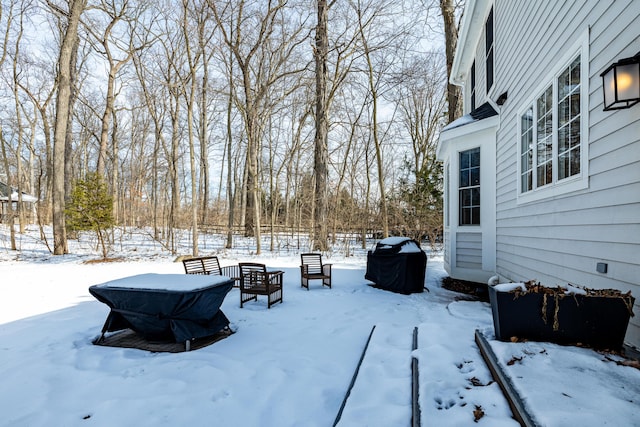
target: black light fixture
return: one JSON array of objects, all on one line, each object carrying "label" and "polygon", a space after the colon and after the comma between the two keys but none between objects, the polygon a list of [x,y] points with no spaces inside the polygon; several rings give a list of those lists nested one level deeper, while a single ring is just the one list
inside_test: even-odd
[{"label": "black light fixture", "polygon": [[604,103],[604,111],[628,108],[640,102],[640,51],[633,57],[622,59],[608,67],[601,75],[603,79]]},{"label": "black light fixture", "polygon": [[496,104],[500,106],[504,105],[504,104],[506,101],[508,96],[508,92],[506,91],[500,95],[496,101]]}]

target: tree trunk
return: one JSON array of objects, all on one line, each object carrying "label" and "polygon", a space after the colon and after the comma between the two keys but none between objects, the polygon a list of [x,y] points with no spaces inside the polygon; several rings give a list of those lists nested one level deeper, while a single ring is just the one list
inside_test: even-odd
[{"label": "tree trunk", "polygon": [[458,38],[458,28],[455,21],[455,6],[453,0],[440,0],[440,7],[444,23],[447,78],[448,122],[450,123],[462,115],[461,91],[459,87],[449,82]]},{"label": "tree trunk", "polygon": [[378,182],[380,194],[380,201],[383,238],[389,237],[388,214],[384,177],[383,161],[382,156],[381,143],[378,131],[378,94],[374,77],[374,67],[371,58],[371,53],[364,32],[364,28],[361,17],[359,16],[360,31],[367,67],[368,80],[369,88],[372,99],[372,131],[378,175]]},{"label": "tree trunk", "polygon": [[328,247],[327,221],[328,197],[328,122],[327,99],[327,63],[328,45],[327,22],[327,0],[317,0],[317,17],[315,56],[315,68],[316,90],[315,101],[316,105],[315,114],[315,136],[314,165],[315,193],[313,250],[326,251]]},{"label": "tree trunk", "polygon": [[227,135],[226,147],[228,151],[227,154],[227,188],[228,210],[228,222],[227,239],[225,247],[230,250],[233,246],[233,232],[235,209],[235,203],[232,166],[232,119],[233,97],[233,74],[232,70],[233,58],[230,53],[229,78],[229,93],[227,105],[226,129]]},{"label": "tree trunk", "polygon": [[74,57],[73,51],[78,39],[78,25],[87,0],[71,0],[67,26],[62,38],[58,63],[58,96],[56,102],[56,115],[54,135],[53,166],[54,173],[52,189],[53,197],[53,219],[54,255],[61,255],[67,252],[67,243],[64,213],[65,207],[65,147],[67,143],[67,130],[70,119],[71,80],[72,68],[76,66],[72,61]]},{"label": "tree trunk", "polygon": [[[10,249],[14,251],[17,250],[16,242],[14,218],[12,194],[11,182],[9,174],[9,163],[7,155],[6,148],[7,143],[5,140],[4,135],[0,127],[0,139],[1,151],[3,162],[4,169],[7,171],[7,183],[6,181],[7,189],[7,212],[6,216],[9,227],[10,233]],[[0,209],[0,215],[2,212]]]}]

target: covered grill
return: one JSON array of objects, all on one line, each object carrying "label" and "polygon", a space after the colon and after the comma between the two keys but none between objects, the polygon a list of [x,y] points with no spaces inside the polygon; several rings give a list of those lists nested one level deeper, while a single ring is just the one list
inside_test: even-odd
[{"label": "covered grill", "polygon": [[395,292],[406,294],[422,292],[424,287],[427,257],[417,241],[404,237],[389,237],[378,242],[374,251],[369,251],[367,255],[367,266],[365,278],[375,283],[375,287]]}]

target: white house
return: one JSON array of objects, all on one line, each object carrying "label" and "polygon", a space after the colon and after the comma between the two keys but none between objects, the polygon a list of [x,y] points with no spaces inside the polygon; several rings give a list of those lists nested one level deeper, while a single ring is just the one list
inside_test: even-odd
[{"label": "white house", "polygon": [[[13,209],[16,210],[19,202],[21,202],[27,212],[32,212],[34,208],[34,203],[38,202],[38,198],[22,191],[19,195],[17,189],[12,187],[11,190],[11,198]],[[0,184],[0,223],[6,222],[6,218],[9,211],[9,186],[1,181]]]},{"label": "white house", "polygon": [[[445,128],[441,134],[437,155],[444,164],[445,180],[444,241],[446,270],[454,278],[485,282],[496,274],[502,281],[536,280],[548,285],[571,283],[594,288],[613,288],[632,292],[637,301],[625,341],[638,349],[640,344],[640,103],[623,109],[605,111],[602,73],[619,60],[640,55],[640,0],[595,1],[559,1],[467,0],[450,81],[463,88],[465,115]],[[630,90],[640,92],[638,85]]]}]

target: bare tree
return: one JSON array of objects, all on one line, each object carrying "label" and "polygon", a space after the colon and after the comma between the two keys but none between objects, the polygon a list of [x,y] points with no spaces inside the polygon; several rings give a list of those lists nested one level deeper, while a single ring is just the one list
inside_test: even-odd
[{"label": "bare tree", "polygon": [[[101,23],[96,18],[84,24],[85,30],[89,33],[94,41],[94,49],[106,59],[108,67],[107,82],[105,98],[105,105],[101,121],[102,125],[99,140],[99,149],[96,170],[99,176],[105,177],[107,151],[109,139],[109,132],[112,121],[115,117],[116,79],[119,72],[132,58],[135,49],[130,31],[131,26],[134,26],[143,9],[140,5],[131,5],[129,0],[110,1],[102,0],[94,9],[107,18],[104,27],[100,32]],[[112,168],[117,170],[117,164]]]},{"label": "bare tree", "polygon": [[313,250],[327,251],[328,247],[327,215],[328,205],[328,139],[327,82],[327,66],[328,44],[327,20],[328,6],[326,0],[317,0],[317,20],[314,55],[315,59],[315,77],[316,83],[315,106],[315,131],[314,168],[315,190],[315,200]]},{"label": "bare tree", "polygon": [[[191,200],[192,256],[198,256],[198,204],[197,177],[195,153],[194,130],[194,113],[197,79],[196,81],[197,65],[203,55],[203,51],[199,49],[193,50],[190,37],[191,31],[188,18],[189,12],[189,0],[182,0],[182,17],[181,28],[185,45],[188,68],[188,76],[181,76],[182,83],[185,88],[185,93],[187,112],[187,122],[190,166],[191,174]],[[202,14],[196,17],[196,22],[200,25]]]},{"label": "bare tree", "polygon": [[86,0],[69,0],[68,11],[61,10],[56,6],[50,5],[56,12],[60,12],[67,17],[67,26],[63,33],[58,64],[58,92],[56,102],[56,116],[54,132],[53,167],[54,178],[53,183],[53,217],[54,255],[61,255],[68,252],[64,214],[65,202],[65,152],[67,141],[68,124],[70,119],[71,80],[72,68],[76,67],[73,62],[74,54],[74,49],[77,45],[78,37],[78,29],[80,18],[86,7]]},{"label": "bare tree", "polygon": [[[232,9],[231,4],[224,8],[215,1],[207,0],[210,6],[225,43],[232,52],[241,74],[243,93],[241,108],[247,140],[247,150],[246,173],[247,208],[245,224],[245,234],[256,238],[256,253],[261,253],[261,232],[260,228],[261,200],[259,182],[259,164],[260,138],[264,120],[266,116],[261,108],[269,104],[264,102],[270,88],[280,81],[305,69],[307,64],[298,64],[296,68],[288,68],[288,60],[297,50],[304,40],[300,36],[303,26],[284,28],[288,20],[284,15],[287,6],[287,2],[270,0],[265,5],[249,4],[242,0]],[[273,43],[273,38],[279,36],[278,43]],[[233,18],[229,28],[226,24]]]},{"label": "bare tree", "polygon": [[[447,70],[447,78],[450,78],[458,37],[459,23],[456,23],[456,13],[464,7],[454,0],[440,0],[440,7],[443,20],[445,36],[445,46]],[[451,122],[462,115],[461,88],[448,81],[447,88],[448,112],[448,122]]]},{"label": "bare tree", "polygon": [[[369,38],[376,37],[371,34],[371,29],[375,27],[374,22],[384,14],[384,4],[373,4],[363,5],[359,0],[356,6],[356,11],[358,19],[358,28],[365,61],[365,72],[371,100],[372,139],[375,152],[380,198],[381,217],[383,237],[389,237],[389,230],[388,211],[385,192],[385,178],[384,173],[381,135],[379,132],[379,115],[378,106],[380,97],[379,88],[381,79],[380,75],[386,72],[385,68],[388,66],[388,62],[374,65],[373,58],[374,52],[382,49],[382,45],[371,45]],[[389,43],[395,34],[391,38],[385,37],[383,43]],[[379,33],[375,36],[380,37]],[[391,45],[387,44],[388,49]]]}]

